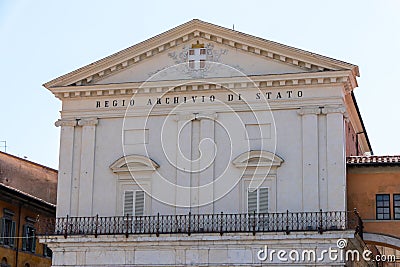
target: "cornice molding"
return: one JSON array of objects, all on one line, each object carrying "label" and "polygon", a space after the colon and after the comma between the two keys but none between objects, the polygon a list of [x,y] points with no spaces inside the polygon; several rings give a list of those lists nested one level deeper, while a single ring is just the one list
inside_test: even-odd
[{"label": "cornice molding", "polygon": [[183,43],[198,39],[202,39],[207,40],[273,60],[312,71],[343,70],[350,70],[354,76],[359,76],[358,66],[326,57],[313,53],[253,36],[208,23],[198,20],[192,20],[168,31],[100,60],[43,84],[48,89],[55,86],[80,85],[94,84],[94,82],[109,76],[117,72],[130,67],[157,54],[162,53]]},{"label": "cornice molding", "polygon": [[145,86],[140,82],[131,83],[95,85],[75,86],[66,86],[51,88],[56,97],[60,99],[65,99],[87,97],[114,96],[140,94],[163,93],[170,91],[177,92],[196,91],[217,90],[222,89],[233,90],[237,90],[256,87],[260,89],[265,89],[278,87],[283,88],[298,86],[305,87],[319,85],[342,85],[345,91],[351,88],[349,76],[351,75],[351,71],[332,71],[328,72],[304,73],[270,75],[260,76],[237,77],[221,78],[213,78],[203,79],[202,81],[196,80],[163,81],[147,82]]},{"label": "cornice molding", "polygon": [[[342,104],[342,99],[339,97],[310,97],[312,98],[278,100],[272,99],[268,101],[269,106],[267,110],[291,110],[289,109],[297,110],[301,107],[306,106],[319,106],[322,100],[327,106],[336,106]],[[72,118],[85,116],[86,117],[96,117],[100,119],[107,118],[119,118],[125,115],[126,111],[126,107],[119,107],[114,109],[104,109],[100,113],[98,109],[90,108],[83,109],[65,110],[61,112],[62,118]],[[164,106],[162,107],[158,107],[157,110],[152,110],[151,115],[159,115],[172,114],[169,116],[175,116],[174,120],[178,120],[177,116],[181,115],[172,113],[174,106]],[[207,105],[205,106],[210,112],[221,113],[231,112],[231,109],[227,110],[226,105],[216,103],[211,106]],[[128,115],[134,117],[149,116],[149,107],[145,106],[138,106],[133,113]],[[248,104],[239,102],[240,103],[231,103],[230,106],[234,111],[248,111]],[[266,109],[265,102],[261,101],[262,102],[252,104],[252,111],[265,111]]]}]

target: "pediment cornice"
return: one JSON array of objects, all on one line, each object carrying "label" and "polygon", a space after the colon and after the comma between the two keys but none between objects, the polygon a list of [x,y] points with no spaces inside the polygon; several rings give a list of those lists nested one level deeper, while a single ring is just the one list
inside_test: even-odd
[{"label": "pediment cornice", "polygon": [[64,86],[51,88],[53,92],[58,99],[72,98],[110,96],[116,96],[138,94],[165,93],[169,91],[177,92],[196,91],[218,90],[222,89],[233,90],[237,90],[256,87],[260,89],[269,89],[280,88],[318,86],[342,86],[346,92],[350,92],[354,86],[351,71],[330,71],[328,72],[302,73],[241,77],[219,78],[213,78],[198,80],[164,81],[147,82],[144,84],[140,82],[130,83],[88,85],[74,86]]},{"label": "pediment cornice", "polygon": [[359,76],[358,67],[355,65],[340,61],[302,50],[232,30],[198,20],[192,20],[161,34],[116,53],[112,55],[57,78],[44,84],[46,88],[50,89],[54,87],[67,86],[80,86],[91,85],[95,82],[125,69],[129,68],[142,61],[147,60],[153,56],[171,49],[183,43],[200,38],[211,41],[230,47],[273,60],[301,68],[306,72],[320,72],[336,70],[350,70],[354,76]]}]

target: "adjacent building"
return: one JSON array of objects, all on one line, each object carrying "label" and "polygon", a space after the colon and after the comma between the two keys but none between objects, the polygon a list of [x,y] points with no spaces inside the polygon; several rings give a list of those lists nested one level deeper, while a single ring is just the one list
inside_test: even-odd
[{"label": "adjacent building", "polygon": [[[362,253],[365,248],[362,222],[357,212],[348,211],[352,203],[347,202],[348,182],[346,175],[346,156],[359,156],[372,151],[353,92],[357,86],[358,66],[197,20],[193,20],[44,84],[63,104],[60,118],[55,125],[61,127],[59,173],[57,201],[57,218],[41,240],[53,250],[53,266],[94,266],[102,264],[109,266],[234,266],[305,265],[311,262],[316,266],[367,266],[372,263],[363,258],[351,261],[345,257],[330,258],[324,252],[334,250],[341,255],[351,252]],[[272,252],[286,251],[286,261]],[[304,253],[312,258],[301,259]]]},{"label": "adjacent building", "polygon": [[53,169],[22,159],[6,153],[0,152],[0,216],[1,220],[0,227],[0,259],[1,267],[14,266],[18,267],[51,266],[52,251],[45,245],[39,243],[36,236],[37,222],[41,218],[48,218],[55,217],[56,201],[57,171]]},{"label": "adjacent building", "polygon": [[348,205],[349,209],[357,208],[363,220],[364,228],[364,241],[369,244],[378,246],[382,255],[396,255],[398,259],[397,264],[400,265],[400,156],[358,156],[347,158],[347,191]]}]

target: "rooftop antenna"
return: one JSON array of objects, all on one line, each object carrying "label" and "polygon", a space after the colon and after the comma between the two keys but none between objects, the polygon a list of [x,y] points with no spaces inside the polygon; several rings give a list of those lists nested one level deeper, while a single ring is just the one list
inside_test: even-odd
[{"label": "rooftop antenna", "polygon": [[1,147],[5,148],[4,149],[4,152],[7,153],[6,149],[7,151],[7,141],[0,141],[0,143],[4,143],[4,145],[0,146]]}]

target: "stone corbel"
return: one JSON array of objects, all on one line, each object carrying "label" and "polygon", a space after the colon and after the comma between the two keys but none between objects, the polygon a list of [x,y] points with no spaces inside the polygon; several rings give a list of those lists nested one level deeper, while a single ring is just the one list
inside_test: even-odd
[{"label": "stone corbel", "polygon": [[77,120],[75,119],[60,119],[56,121],[55,124],[56,127],[64,126],[68,126],[73,127],[77,126]]},{"label": "stone corbel", "polygon": [[302,116],[303,115],[310,115],[314,114],[317,115],[321,114],[321,108],[319,107],[301,107],[297,112],[298,114]]},{"label": "stone corbel", "polygon": [[86,119],[80,119],[78,122],[78,126],[96,126],[98,123],[98,119],[96,118],[90,118]]}]

